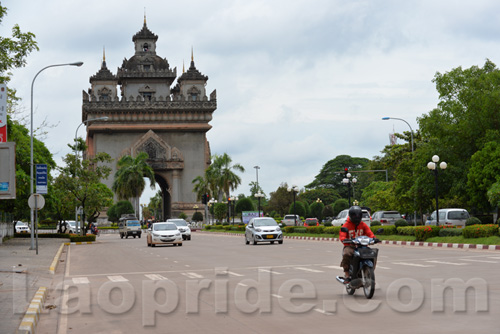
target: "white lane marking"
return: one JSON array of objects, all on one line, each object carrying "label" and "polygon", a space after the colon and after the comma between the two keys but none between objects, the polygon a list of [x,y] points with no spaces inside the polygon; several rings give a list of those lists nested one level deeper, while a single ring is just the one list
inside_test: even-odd
[{"label": "white lane marking", "polygon": [[427,265],[412,263],[394,263],[392,264],[401,265],[409,266],[420,267],[433,267],[433,265]]},{"label": "white lane marking", "polygon": [[485,260],[469,259],[460,259],[463,261],[475,262],[486,263],[493,263],[495,264],[499,262],[497,261],[491,261]]},{"label": "white lane marking", "polygon": [[86,277],[76,277],[72,278],[73,283],[76,284],[86,284],[90,283],[88,278]]},{"label": "white lane marking", "polygon": [[330,315],[335,314],[330,312],[329,312],[322,309],[315,308],[314,311],[321,313],[325,315]]},{"label": "white lane marking", "polygon": [[271,269],[266,269],[260,268],[259,271],[261,272],[265,272],[274,274],[279,275],[284,274],[279,272],[274,271]]},{"label": "white lane marking", "polygon": [[146,274],[145,276],[151,280],[166,280],[169,279],[161,275],[157,274]]},{"label": "white lane marking", "polygon": [[377,265],[376,268],[377,269],[382,269],[389,270],[392,268]]},{"label": "white lane marking", "polygon": [[238,277],[240,277],[244,276],[244,275],[228,271],[227,270],[227,274]]},{"label": "white lane marking", "polygon": [[122,276],[107,276],[108,279],[113,282],[126,282],[129,280],[127,279]]},{"label": "white lane marking", "polygon": [[203,278],[203,276],[195,273],[190,272],[188,273],[183,273],[181,274],[189,278]]},{"label": "white lane marking", "polygon": [[324,268],[335,269],[343,270],[343,267],[337,266],[324,266]]},{"label": "white lane marking", "polygon": [[249,286],[243,283],[238,283],[239,287],[240,286],[246,287]]},{"label": "white lane marking", "polygon": [[324,272],[319,270],[308,268],[300,267],[296,267],[295,269],[311,272],[317,273],[321,273]]},{"label": "white lane marking", "polygon": [[436,260],[432,261],[427,261],[425,262],[433,263],[449,265],[453,265],[457,266],[468,265],[467,263],[457,263],[451,262],[439,261]]},{"label": "white lane marking", "polygon": [[284,297],[281,296],[276,294],[272,294],[273,298],[274,297],[279,299]]},{"label": "white lane marking", "polygon": [[488,257],[488,258],[493,259],[500,259],[500,257],[496,256],[492,257]]}]

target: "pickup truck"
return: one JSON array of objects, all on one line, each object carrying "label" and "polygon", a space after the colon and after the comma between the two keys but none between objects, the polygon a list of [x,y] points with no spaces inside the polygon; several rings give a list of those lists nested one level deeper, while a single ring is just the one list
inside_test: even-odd
[{"label": "pickup truck", "polygon": [[298,215],[293,215],[293,214],[291,215],[285,215],[281,223],[286,226],[295,226],[295,218],[296,220],[296,226],[302,226],[303,224],[303,223]]}]

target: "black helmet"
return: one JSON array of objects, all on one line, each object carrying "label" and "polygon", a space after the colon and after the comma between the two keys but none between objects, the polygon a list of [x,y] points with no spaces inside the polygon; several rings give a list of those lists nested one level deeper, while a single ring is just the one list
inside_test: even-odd
[{"label": "black helmet", "polygon": [[356,225],[357,225],[361,222],[362,218],[362,209],[358,206],[352,206],[349,210],[349,217],[352,222]]}]

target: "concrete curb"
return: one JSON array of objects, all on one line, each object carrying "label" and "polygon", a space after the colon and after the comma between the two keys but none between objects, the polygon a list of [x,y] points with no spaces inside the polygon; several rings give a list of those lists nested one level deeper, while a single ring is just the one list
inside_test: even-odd
[{"label": "concrete curb", "polygon": [[16,333],[23,334],[31,334],[35,333],[36,326],[38,322],[40,314],[43,308],[43,304],[45,300],[47,293],[47,287],[40,287],[36,293],[30,304],[26,313],[22,320],[20,325]]},{"label": "concrete curb", "polygon": [[[442,248],[467,249],[483,250],[500,251],[500,245],[493,245],[471,244],[462,244],[442,243],[438,243],[410,241],[395,241],[383,240],[380,244],[407,246],[435,247]],[[315,241],[341,241],[337,238],[317,237],[295,236],[284,236],[284,239],[306,240]],[[228,233],[222,232],[217,232],[199,231],[202,233],[214,233],[226,235],[237,236],[243,236],[243,234]]]},{"label": "concrete curb", "polygon": [[59,259],[62,253],[63,249],[65,245],[65,243],[62,243],[58,251],[55,256],[53,261],[50,267],[49,266],[49,270],[51,274],[55,274],[56,269],[59,262]]},{"label": "concrete curb", "polygon": [[66,245],[81,245],[88,244],[92,244],[95,242],[67,242],[63,244]]}]

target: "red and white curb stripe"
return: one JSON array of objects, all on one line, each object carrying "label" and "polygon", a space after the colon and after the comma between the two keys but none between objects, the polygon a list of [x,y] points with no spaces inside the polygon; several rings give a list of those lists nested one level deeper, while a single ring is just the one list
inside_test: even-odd
[{"label": "red and white curb stripe", "polygon": [[[496,250],[500,250],[500,245],[492,245],[470,244],[437,243],[411,241],[398,241],[382,240],[381,243],[389,245],[410,246],[436,247],[445,248],[466,249],[489,250],[495,251]],[[337,238],[319,237],[295,236],[284,236],[284,239],[306,240],[317,241],[341,241]],[[215,232],[201,231],[199,232],[206,233],[214,233],[226,235],[237,236],[242,236],[242,234],[219,232]]]},{"label": "red and white curb stripe", "polygon": [[26,313],[22,320],[22,321],[18,329],[17,333],[26,334],[31,334],[35,333],[36,325],[39,319],[47,293],[47,287],[40,287],[36,293],[30,304]]}]

